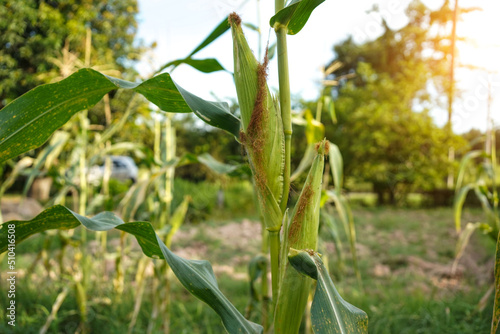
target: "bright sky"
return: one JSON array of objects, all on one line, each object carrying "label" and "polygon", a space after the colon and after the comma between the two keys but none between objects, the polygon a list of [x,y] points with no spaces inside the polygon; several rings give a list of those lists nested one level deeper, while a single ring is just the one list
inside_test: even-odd
[{"label": "bright sky", "polygon": [[[333,59],[332,46],[352,34],[357,42],[375,38],[382,32],[380,14],[366,13],[376,2],[379,6],[380,12],[392,28],[398,28],[405,24],[404,10],[411,0],[365,0],[349,1],[327,0],[314,11],[304,29],[296,35],[288,38],[289,63],[292,94],[308,99],[317,99],[322,76],[320,67]],[[232,11],[236,11],[245,22],[258,24],[257,0],[190,0],[186,1],[158,0],[139,0],[139,35],[146,43],[157,42],[157,47],[152,55],[139,66],[139,71],[145,76],[169,61],[185,57],[206,37],[218,23]],[[464,7],[475,6],[483,8],[481,12],[468,13],[458,25],[457,33],[472,40],[469,44],[459,43],[458,47],[460,54],[459,63],[474,65],[486,69],[473,71],[464,69],[457,69],[458,86],[463,91],[462,97],[455,105],[454,130],[462,133],[472,128],[486,129],[488,71],[497,71],[495,75],[491,76],[493,101],[491,112],[496,124],[500,125],[500,38],[498,34],[500,30],[500,1],[482,0],[459,0],[459,5]],[[226,73],[203,74],[186,65],[181,65],[172,74],[173,79],[184,88],[205,99],[214,100],[214,95],[223,100],[237,97],[231,75]],[[216,58],[229,72],[233,69],[232,42],[229,31],[194,57],[197,58]],[[269,34],[271,43],[275,40],[274,33],[268,29],[268,21],[274,11],[274,0],[260,0],[261,27],[263,27],[263,39],[265,44]],[[275,58],[269,66],[269,83],[271,87],[277,88],[277,66]],[[254,53],[258,52],[257,34],[247,28],[245,32]],[[446,122],[446,110],[436,110],[431,113],[439,126]],[[441,1],[423,0],[430,7],[436,9],[441,5]]]}]

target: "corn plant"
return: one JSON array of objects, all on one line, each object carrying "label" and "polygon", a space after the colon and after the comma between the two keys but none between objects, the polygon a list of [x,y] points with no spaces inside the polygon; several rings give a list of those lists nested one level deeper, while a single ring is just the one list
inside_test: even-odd
[{"label": "corn plant", "polygon": [[[15,100],[0,111],[0,163],[41,145],[74,114],[95,104],[107,93],[118,88],[133,90],[167,113],[193,113],[207,124],[220,128],[234,136],[245,147],[254,181],[259,205],[269,237],[272,291],[273,327],[275,333],[298,333],[311,287],[317,283],[310,313],[312,328],[315,333],[367,333],[367,314],[343,300],[335,288],[317,250],[319,217],[325,155],[332,149],[328,141],[322,140],[315,144],[312,164],[297,202],[293,208],[288,208],[289,191],[291,180],[291,147],[292,125],[287,45],[287,36],[299,33],[313,11],[322,1],[312,0],[292,1],[286,7],[283,0],[275,0],[276,13],[269,21],[276,34],[279,83],[279,96],[272,96],[266,82],[268,59],[267,52],[261,64],[253,55],[244,36],[240,17],[234,13],[209,36],[208,40],[213,39],[230,29],[233,37],[234,77],[241,114],[241,120],[231,114],[226,103],[205,101],[175,83],[169,73],[163,73],[141,83],[135,83],[105,75],[91,69],[83,69],[59,82],[38,87]],[[170,250],[161,230],[156,231],[150,222],[126,222],[112,212],[104,212],[88,218],[84,212],[76,213],[60,204],[47,209],[30,221],[14,221],[6,223],[15,226],[16,242],[20,242],[34,234],[53,229],[72,229],[82,225],[88,230],[103,231],[115,229],[135,236],[145,255],[164,260],[183,286],[192,294],[210,306],[219,316],[228,333],[264,333],[263,327],[246,319],[219,289],[212,267],[207,261],[190,260],[179,257]],[[196,52],[204,47],[203,43],[187,57],[165,67],[185,63],[195,67],[220,66],[217,61],[193,59]],[[7,250],[7,227],[0,228],[0,253]]]},{"label": "corn plant", "polygon": [[[472,234],[477,230],[481,231],[485,234],[489,235],[496,243],[496,251],[494,273],[495,280],[494,285],[486,294],[483,299],[487,299],[490,294],[494,292],[494,303],[491,330],[491,334],[497,334],[500,323],[500,231],[500,220],[499,197],[496,184],[497,180],[497,165],[495,131],[493,125],[492,128],[486,135],[491,144],[491,148],[484,150],[476,150],[466,153],[461,161],[457,178],[456,190],[454,200],[454,212],[456,229],[459,236],[456,248],[456,257],[452,268],[452,272],[456,270],[458,262],[463,254]],[[485,216],[485,220],[476,222],[468,222],[463,230],[462,228],[461,215],[467,195],[472,190],[479,200]],[[481,163],[477,165],[473,165],[474,159],[481,159]],[[468,175],[470,181],[465,181]]]}]

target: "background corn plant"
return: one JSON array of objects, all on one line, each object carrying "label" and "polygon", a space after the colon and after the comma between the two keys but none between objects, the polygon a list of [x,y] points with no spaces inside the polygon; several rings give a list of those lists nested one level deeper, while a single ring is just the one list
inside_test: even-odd
[{"label": "background corn plant", "polygon": [[[500,241],[499,237],[500,223],[499,196],[496,184],[497,175],[495,130],[493,126],[490,132],[485,135],[489,137],[485,140],[492,145],[484,150],[477,150],[467,153],[461,161],[457,179],[456,189],[454,201],[454,210],[456,231],[459,233],[459,237],[456,248],[456,258],[452,270],[455,271],[458,263],[464,252],[469,242],[471,235],[477,230],[481,231],[485,234],[489,235],[496,243],[495,267],[494,269],[495,283],[487,292],[484,298],[488,298],[491,293],[494,293],[494,304],[491,328],[491,334],[497,333],[500,322]],[[467,195],[472,190],[479,200],[484,213],[484,221],[470,222],[462,229],[461,215],[464,203]]]}]

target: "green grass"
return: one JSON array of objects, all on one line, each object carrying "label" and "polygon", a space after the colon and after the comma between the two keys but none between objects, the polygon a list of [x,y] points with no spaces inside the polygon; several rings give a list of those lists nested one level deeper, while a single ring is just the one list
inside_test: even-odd
[{"label": "green grass", "polygon": [[[491,321],[492,301],[491,296],[485,311],[479,312],[476,305],[492,283],[492,260],[494,253],[494,244],[486,235],[474,235],[463,259],[457,275],[451,275],[450,271],[454,256],[456,239],[451,209],[409,210],[383,208],[385,209],[360,209],[355,211],[355,217],[360,247],[360,265],[362,272],[364,290],[359,289],[352,275],[347,275],[346,279],[338,283],[338,287],[346,300],[366,311],[369,316],[369,333],[488,333]],[[481,211],[466,211],[464,221],[481,215]]]},{"label": "green grass", "polygon": [[[357,226],[358,248],[363,284],[363,290],[358,286],[349,259],[347,243],[344,238],[346,261],[344,273],[335,282],[339,291],[347,301],[365,310],[369,316],[369,333],[488,333],[491,320],[492,297],[482,312],[477,309],[477,304],[490,285],[494,244],[488,237],[478,234],[473,236],[459,269],[459,275],[449,275],[449,268],[453,260],[456,240],[451,209],[417,210],[413,209],[361,208],[354,211]],[[211,260],[221,289],[242,313],[248,301],[248,284],[245,280],[248,260],[259,252],[260,238],[259,225],[245,220],[234,221],[211,219],[205,223],[189,224],[182,227],[173,248],[182,255]],[[94,261],[93,278],[99,277],[98,283],[94,283],[89,290],[89,326],[92,333],[126,333],[134,304],[136,259],[142,256],[133,245],[126,271],[126,290],[119,300],[112,290],[112,270],[107,281],[103,281],[96,268],[102,264],[100,258]],[[45,322],[55,298],[64,286],[57,278],[48,277],[45,270],[39,266],[32,277],[20,278],[17,284],[18,323],[13,333],[37,333]],[[194,298],[173,278],[171,328],[171,333],[223,333],[223,328],[216,314],[208,307]],[[75,296],[72,291],[63,304],[51,328],[50,333],[73,333],[78,320]],[[18,246],[18,269],[29,267],[44,238],[36,237]],[[150,302],[153,291],[147,287],[143,305],[136,326],[136,334],[145,332],[152,306]],[[330,259],[330,269],[336,270],[332,246],[321,251]],[[9,333],[12,328],[7,327],[4,311],[0,315],[0,333]],[[465,210],[464,221],[477,219],[482,212]],[[0,294],[0,307],[7,304],[6,294]],[[49,259],[55,258],[58,250],[51,248]],[[5,260],[1,261],[0,269],[5,273]],[[331,240],[325,235],[326,246],[331,245]],[[257,311],[254,320],[258,321],[260,316]]]}]

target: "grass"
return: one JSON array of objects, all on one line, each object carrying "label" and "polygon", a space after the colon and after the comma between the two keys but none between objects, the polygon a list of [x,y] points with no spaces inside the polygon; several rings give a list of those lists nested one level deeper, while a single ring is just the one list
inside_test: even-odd
[{"label": "grass", "polygon": [[[492,282],[494,243],[486,236],[477,234],[473,238],[455,276],[450,271],[454,256],[456,238],[454,228],[451,209],[410,210],[383,208],[385,209],[360,209],[355,212],[360,250],[360,265],[362,272],[364,290],[357,288],[353,277],[348,275],[346,279],[338,284],[339,288],[345,299],[367,312],[370,318],[369,333],[488,333],[491,321],[492,298],[488,301],[486,309],[481,312],[476,306]],[[466,211],[464,221],[481,215],[480,211]]]},{"label": "grass", "polygon": [[[477,307],[479,301],[491,284],[494,244],[488,237],[478,234],[473,237],[456,275],[451,275],[449,271],[453,260],[456,239],[451,209],[424,209],[358,208],[354,212],[357,227],[358,247],[363,284],[363,290],[358,286],[350,262],[346,263],[344,273],[335,282],[340,293],[351,303],[366,311],[370,317],[369,333],[485,333],[489,331],[492,305],[491,296],[482,312]],[[211,260],[221,289],[242,313],[248,301],[247,264],[260,250],[260,224],[246,219],[237,221],[217,220],[183,226],[174,242],[174,250],[182,256]],[[91,285],[89,311],[91,332],[120,333],[126,332],[133,308],[134,296],[135,259],[141,255],[132,242],[132,253],[127,261],[126,282],[132,284],[118,301],[111,290],[112,270],[107,280],[101,278]],[[34,276],[18,278],[16,299],[18,315],[15,333],[37,333],[44,323],[55,299],[63,286],[55,277],[48,277],[44,269],[38,268]],[[175,281],[172,287],[171,333],[222,333],[223,329],[219,319],[211,309],[191,296]],[[74,294],[70,292],[49,332],[70,333],[79,322]],[[34,250],[42,244],[40,236],[19,245],[17,268],[27,268],[36,254]],[[143,307],[138,318],[136,333],[145,332],[151,308],[149,301],[153,292],[147,289]],[[324,256],[329,258],[330,268],[335,271],[335,256],[331,242],[325,235]],[[466,210],[463,221],[479,219],[481,211]],[[12,329],[6,325],[5,315],[3,311],[0,315],[0,333],[7,333]],[[0,307],[5,307],[7,300],[6,293],[0,296]],[[2,260],[0,267],[4,281],[6,260]],[[53,259],[57,253],[54,249],[48,257]],[[348,242],[344,242],[346,253]],[[257,313],[254,320],[260,320]]]}]

